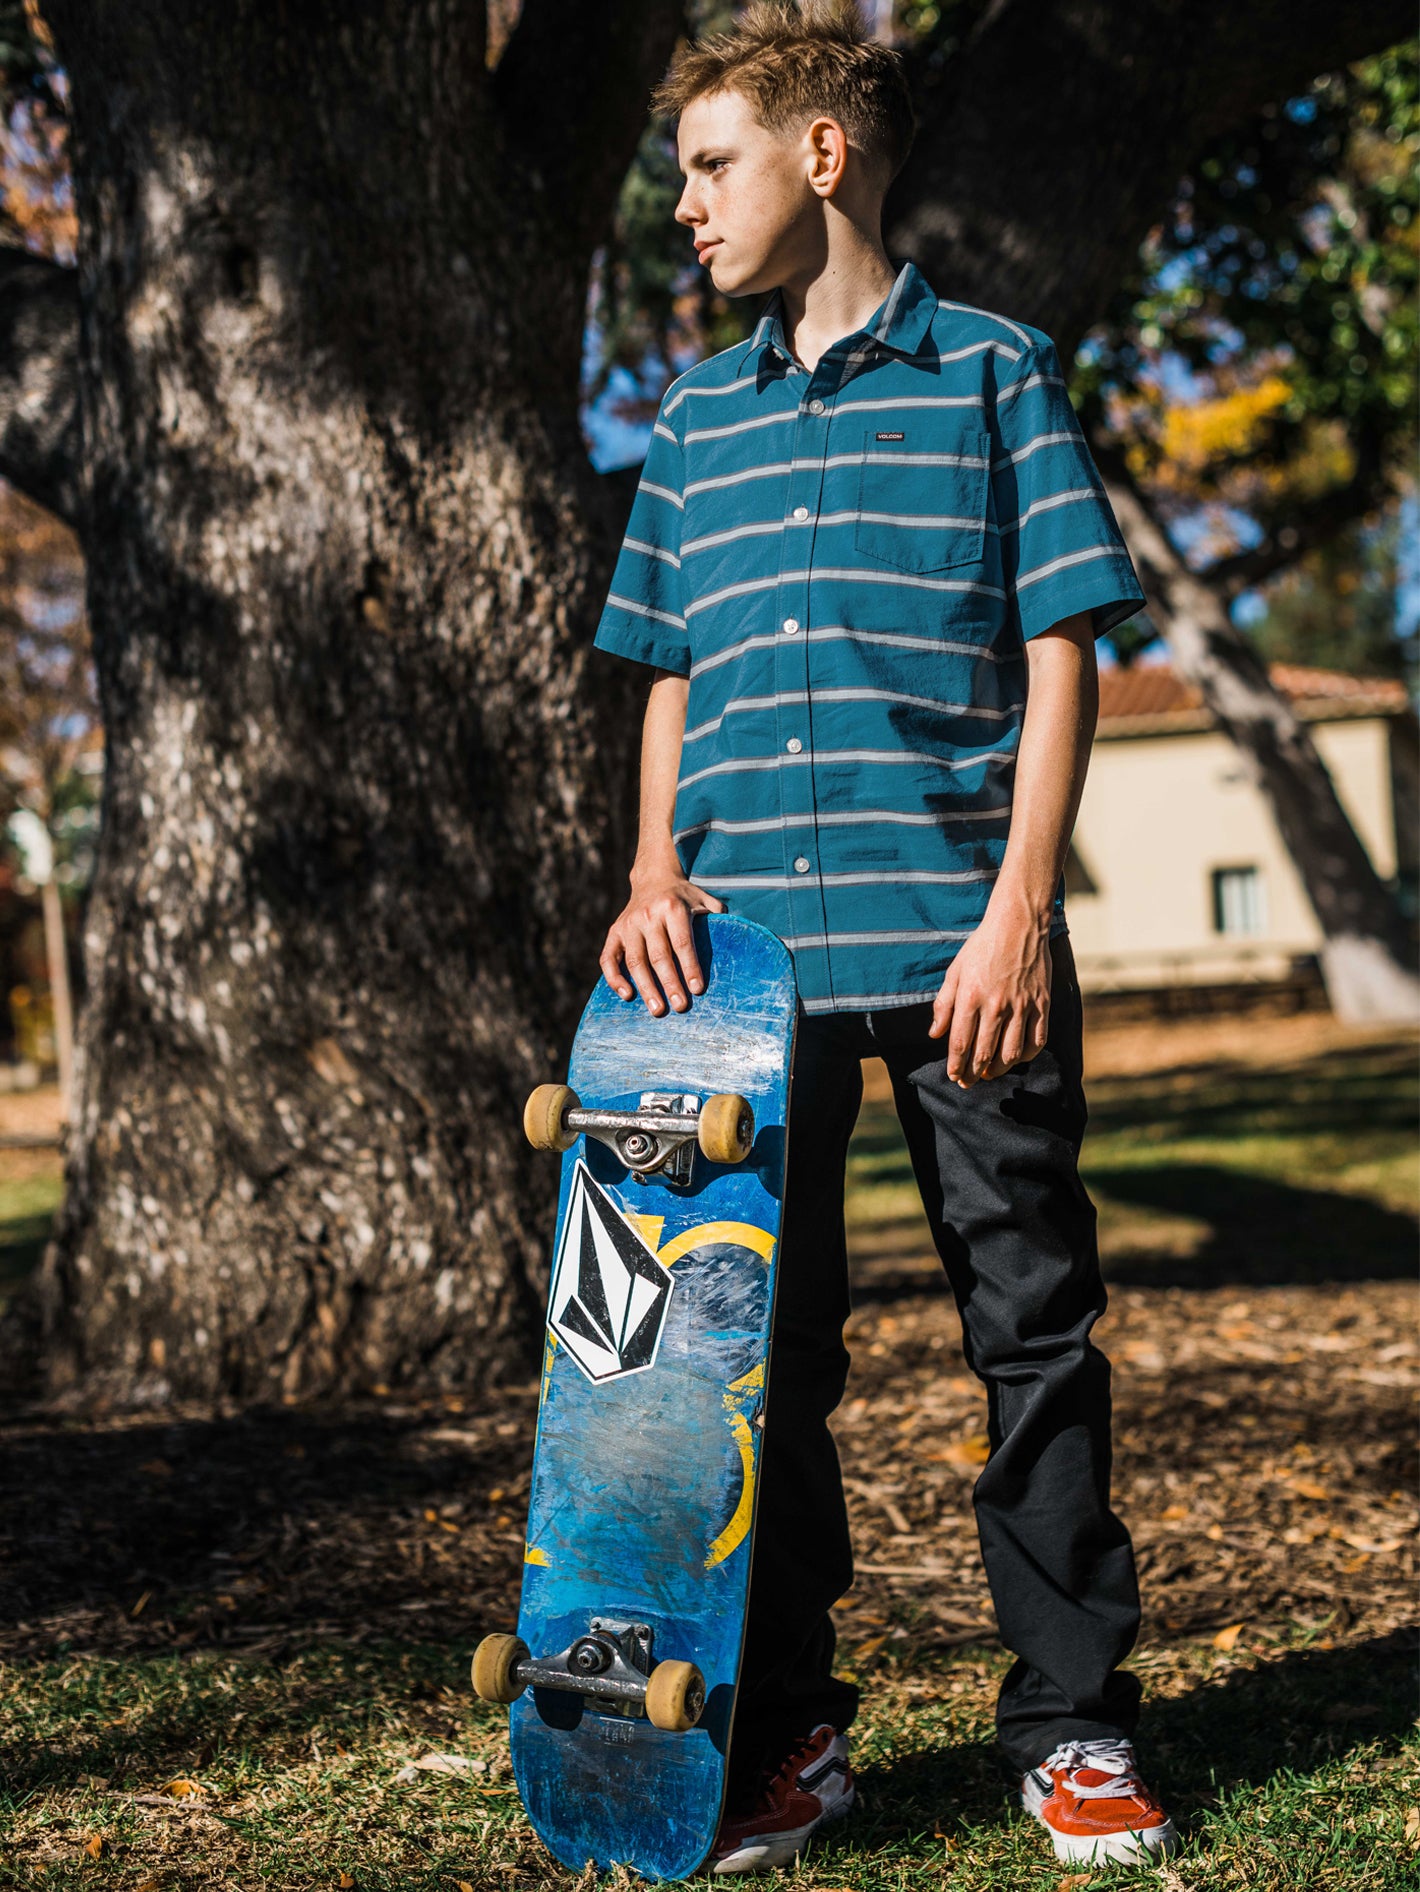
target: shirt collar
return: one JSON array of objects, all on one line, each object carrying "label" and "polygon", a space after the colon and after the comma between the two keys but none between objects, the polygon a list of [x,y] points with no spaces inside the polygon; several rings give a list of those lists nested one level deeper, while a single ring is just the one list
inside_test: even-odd
[{"label": "shirt collar", "polygon": [[[920,348],[937,308],[937,296],[914,263],[904,261],[886,299],[849,342],[862,337],[889,351],[911,356]],[[786,362],[792,358],[784,333],[782,292],[777,288],[770,296],[748,341],[744,345],[736,365],[740,371],[768,348]]]}]

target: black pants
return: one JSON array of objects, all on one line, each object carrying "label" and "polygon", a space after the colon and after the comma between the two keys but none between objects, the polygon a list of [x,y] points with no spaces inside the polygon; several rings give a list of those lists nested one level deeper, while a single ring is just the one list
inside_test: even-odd
[{"label": "black pants", "polygon": [[734,1742],[734,1773],[741,1781],[768,1752],[824,1720],[844,1729],[857,1711],[858,1689],[832,1675],[835,1635],[828,1611],[852,1584],[852,1553],[837,1454],[826,1420],[842,1398],[850,1362],[841,1331],[850,1309],[843,1213],[844,1160],[862,1096],[861,1058],[885,1060],[920,1193],[963,1321],[965,1360],[987,1387],[990,1457],[973,1491],[983,1558],[1003,1642],[1017,1657],[999,1692],[996,1729],[1006,1764],[1025,1772],[1063,1740],[1134,1732],[1140,1692],[1136,1678],[1117,1670],[1137,1636],[1139,1602],[1130,1538],[1110,1509],[1109,1364],[1088,1337],[1105,1304],[1095,1236],[1095,1212],[1076,1169],[1086,1118],[1081,1066],[1081,1006],[1071,947],[1063,934],[1054,940],[1048,1044],[1034,1059],[964,1091],[945,1078],[945,1041],[928,1039],[931,1003],[865,1013],[800,1016],[794,1068],[784,1220],[745,1655]]}]

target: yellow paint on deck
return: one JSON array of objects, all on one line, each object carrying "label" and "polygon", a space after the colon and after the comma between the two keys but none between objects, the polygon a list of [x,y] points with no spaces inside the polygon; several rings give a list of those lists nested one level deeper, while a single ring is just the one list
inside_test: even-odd
[{"label": "yellow paint on deck", "polygon": [[528,1545],[525,1550],[525,1563],[544,1567],[549,1567],[549,1559],[545,1552],[538,1548]]},{"label": "yellow paint on deck", "polygon": [[714,1243],[726,1243],[747,1247],[768,1263],[775,1245],[775,1238],[767,1232],[753,1225],[730,1220],[697,1225],[672,1238],[658,1253],[658,1258],[667,1268],[696,1248]]},{"label": "yellow paint on deck", "polygon": [[539,1407],[545,1402],[552,1369],[557,1342],[554,1334],[549,1329],[546,1334],[546,1341],[543,1372],[539,1396]]},{"label": "yellow paint on deck", "polygon": [[666,1217],[623,1211],[624,1219],[633,1227],[654,1254],[658,1249]]},{"label": "yellow paint on deck", "polygon": [[708,1571],[723,1562],[743,1540],[748,1533],[753,1509],[753,1447],[749,1423],[742,1412],[736,1411],[730,1415],[730,1425],[740,1452],[743,1474],[742,1490],[735,1512],[722,1532],[711,1545],[704,1565]]},{"label": "yellow paint on deck", "polygon": [[762,1360],[738,1379],[729,1383],[729,1392],[762,1390],[765,1380],[765,1362]]}]

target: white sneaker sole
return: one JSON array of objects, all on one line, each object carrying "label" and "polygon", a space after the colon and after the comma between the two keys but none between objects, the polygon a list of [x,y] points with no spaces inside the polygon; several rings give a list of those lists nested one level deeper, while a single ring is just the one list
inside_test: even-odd
[{"label": "white sneaker sole", "polygon": [[1126,1864],[1148,1864],[1168,1856],[1178,1849],[1178,1837],[1170,1821],[1155,1827],[1093,1837],[1062,1834],[1045,1819],[1041,1810],[1048,1795],[1028,1773],[1021,1795],[1022,1806],[1050,1835],[1057,1860],[1073,1864],[1100,1864],[1110,1862]]},{"label": "white sneaker sole", "polygon": [[856,1787],[850,1787],[845,1793],[814,1820],[799,1828],[784,1830],[744,1844],[734,1852],[712,1863],[710,1869],[712,1876],[752,1872],[792,1866],[803,1853],[812,1835],[825,1826],[847,1815],[856,1799]]}]

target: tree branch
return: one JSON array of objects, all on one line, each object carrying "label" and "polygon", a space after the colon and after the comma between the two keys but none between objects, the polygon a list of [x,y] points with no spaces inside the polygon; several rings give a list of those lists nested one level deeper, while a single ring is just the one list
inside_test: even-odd
[{"label": "tree branch", "polygon": [[1346,485],[1334,487],[1307,504],[1289,503],[1284,516],[1265,522],[1264,534],[1256,545],[1219,559],[1198,575],[1229,598],[1293,565],[1308,552],[1328,543],[1345,527],[1372,512],[1388,497],[1379,441],[1367,433],[1358,441],[1356,470]]},{"label": "tree branch", "polygon": [[589,249],[598,241],[647,120],[649,91],[664,71],[683,20],[683,0],[604,0],[589,6],[585,0],[525,0],[521,16],[494,75],[493,84],[510,147],[521,149],[529,166],[566,200],[573,228]]},{"label": "tree branch", "polygon": [[923,70],[918,95],[921,128],[913,156],[889,200],[885,222],[890,253],[912,256],[944,293],[1041,326],[1055,338],[1066,363],[1115,290],[1145,234],[1206,142],[1263,105],[1289,97],[1316,75],[1400,42],[1414,30],[1410,0],[1264,0],[1202,0],[1186,7],[1162,0],[998,0],[965,47],[936,74]]},{"label": "tree branch", "polygon": [[0,477],[77,529],[82,507],[82,470],[78,389],[79,298],[76,272],[17,248],[0,248]]}]

